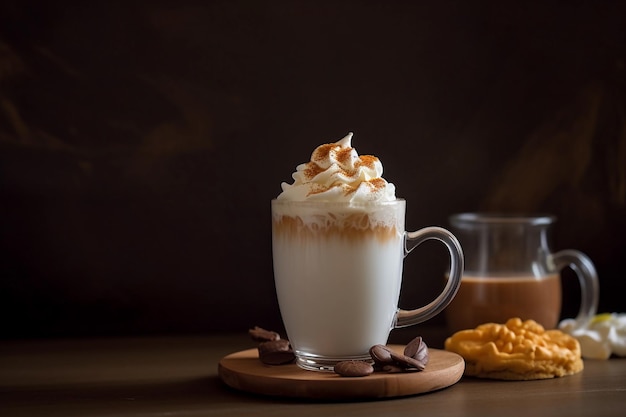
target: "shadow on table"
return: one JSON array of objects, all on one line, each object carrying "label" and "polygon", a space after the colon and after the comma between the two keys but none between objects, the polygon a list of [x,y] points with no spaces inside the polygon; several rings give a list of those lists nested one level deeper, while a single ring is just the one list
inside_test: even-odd
[{"label": "shadow on table", "polygon": [[154,412],[171,413],[218,408],[222,407],[227,408],[229,404],[239,404],[247,400],[262,401],[267,398],[242,393],[229,388],[216,376],[183,380],[141,383],[141,381],[130,383],[125,382],[117,383],[115,381],[103,383],[39,385],[15,388],[8,386],[0,387],[0,400],[3,410],[3,414],[12,416],[42,414],[50,416],[60,415],[69,416],[79,415],[100,416],[138,413],[144,415]]}]

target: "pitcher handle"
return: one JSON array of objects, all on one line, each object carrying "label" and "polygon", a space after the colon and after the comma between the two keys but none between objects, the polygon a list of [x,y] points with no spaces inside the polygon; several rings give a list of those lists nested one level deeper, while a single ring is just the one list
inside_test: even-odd
[{"label": "pitcher handle", "polygon": [[599,296],[599,284],[596,270],[592,261],[584,253],[574,250],[568,249],[557,252],[552,255],[552,260],[557,271],[561,271],[564,267],[569,267],[574,271],[578,278],[581,289],[581,300],[579,313],[575,319],[577,327],[583,327],[594,317],[597,311]]}]

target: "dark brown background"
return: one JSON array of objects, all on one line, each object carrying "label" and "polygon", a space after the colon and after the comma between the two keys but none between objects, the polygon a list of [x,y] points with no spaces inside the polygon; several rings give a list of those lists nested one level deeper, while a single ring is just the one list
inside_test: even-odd
[{"label": "dark brown background", "polygon": [[[0,338],[237,331],[255,324],[276,328],[281,325],[272,280],[269,216],[269,201],[316,146],[355,131],[354,145],[360,153],[380,156],[387,177],[408,201],[407,228],[414,229],[433,224],[446,225],[449,214],[469,210],[518,210],[552,212],[560,219],[553,231],[554,249],[578,248],[594,259],[601,279],[601,311],[626,311],[623,265],[626,253],[626,142],[624,66],[624,1],[506,2],[502,1],[184,1],[1,3],[0,13]],[[434,244],[426,244],[407,260],[403,307],[418,306],[438,291],[446,261],[444,250]],[[577,283],[571,276],[564,282],[568,298],[563,315],[576,314]]]}]

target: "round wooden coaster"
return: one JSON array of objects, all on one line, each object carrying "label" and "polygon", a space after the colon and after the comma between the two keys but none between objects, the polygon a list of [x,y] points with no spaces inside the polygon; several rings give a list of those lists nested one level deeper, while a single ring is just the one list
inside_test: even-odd
[{"label": "round wooden coaster", "polygon": [[[218,366],[218,373],[222,381],[227,385],[238,390],[259,394],[284,397],[315,399],[369,399],[398,397],[426,393],[448,387],[459,381],[463,374],[465,366],[464,360],[458,354],[436,349],[429,349],[430,358],[425,370],[420,372],[390,373],[376,372],[370,376],[350,378],[327,372],[306,371],[294,364],[275,366],[264,365],[258,358],[257,349],[250,349],[228,355],[221,359]],[[405,347],[397,345],[388,346],[401,353]]]}]

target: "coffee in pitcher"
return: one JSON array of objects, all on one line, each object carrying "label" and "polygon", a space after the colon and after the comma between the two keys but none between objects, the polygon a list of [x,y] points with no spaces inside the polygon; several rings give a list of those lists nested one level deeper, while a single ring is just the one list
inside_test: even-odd
[{"label": "coffee in pitcher", "polygon": [[445,310],[446,319],[450,330],[455,331],[472,328],[487,322],[505,323],[509,318],[533,319],[547,329],[555,328],[558,324],[562,305],[562,293],[560,271],[566,267],[571,267],[578,277],[582,291],[580,311],[576,320],[583,325],[596,313],[598,298],[598,280],[593,264],[586,255],[574,250],[565,250],[553,253],[549,245],[549,228],[555,221],[554,216],[484,213],[465,213],[452,216],[450,220],[452,229],[464,248],[465,260],[465,269],[459,290],[455,298]]}]

